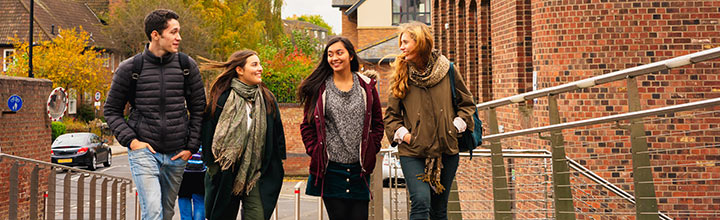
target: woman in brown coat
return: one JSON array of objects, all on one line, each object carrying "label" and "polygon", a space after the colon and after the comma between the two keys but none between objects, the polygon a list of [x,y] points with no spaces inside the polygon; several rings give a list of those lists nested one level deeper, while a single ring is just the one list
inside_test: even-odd
[{"label": "woman in brown coat", "polygon": [[[399,157],[403,173],[407,178],[407,187],[411,201],[411,210],[410,219],[447,219],[447,204],[451,185],[459,162],[457,135],[467,129],[474,130],[472,115],[475,110],[471,95],[463,81],[463,77],[452,69],[452,63],[444,56],[433,50],[433,39],[428,27],[424,23],[414,22],[401,26],[399,47],[402,52],[393,63],[394,71],[390,88],[391,92],[384,118],[386,135],[393,144],[398,144]],[[457,110],[453,107],[450,77],[447,74],[454,74],[457,102]]]}]

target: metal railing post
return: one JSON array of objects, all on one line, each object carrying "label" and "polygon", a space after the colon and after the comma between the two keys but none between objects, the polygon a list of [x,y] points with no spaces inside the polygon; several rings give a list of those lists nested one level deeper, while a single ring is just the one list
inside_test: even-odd
[{"label": "metal railing post", "polygon": [[141,209],[139,200],[139,196],[137,190],[137,189],[134,190],[135,198],[135,220],[141,220]]},{"label": "metal railing post", "polygon": [[71,188],[73,171],[71,170],[67,170],[67,172],[64,178],[63,183],[63,219],[65,220],[70,219],[71,209],[71,201]]},{"label": "metal railing post", "polygon": [[302,185],[303,181],[301,181],[297,183],[294,188],[295,200],[295,220],[300,220],[300,186]]},{"label": "metal railing post", "polygon": [[[571,220],[576,218],[571,186],[570,179],[569,168],[567,163],[564,145],[564,138],[562,134],[562,130],[551,131],[550,137],[552,156],[552,172],[555,209],[555,215],[557,219],[566,219]],[[551,125],[560,124],[559,110],[557,100],[557,95],[548,95],[549,121]]]},{"label": "metal railing post", "polygon": [[119,181],[118,179],[114,179],[112,184],[111,187],[112,187],[111,192],[111,219],[113,220],[117,220],[118,215],[117,214],[117,203],[118,191],[118,185]]},{"label": "metal railing post", "polygon": [[55,211],[56,189],[56,171],[55,167],[51,167],[49,171],[48,178],[48,195],[46,198],[46,202],[47,204],[45,208],[45,216],[46,220],[54,220],[55,218]]},{"label": "metal railing post", "polygon": [[278,206],[276,205],[273,211],[273,212],[272,216],[273,215],[272,219],[274,220],[278,220]]},{"label": "metal railing post", "polygon": [[[641,220],[650,219],[659,219],[657,203],[652,171],[646,138],[644,125],[641,118],[630,119],[630,125],[629,127],[631,135],[632,153],[633,179],[636,203],[636,211],[637,219]],[[637,79],[634,77],[629,77],[627,81],[628,102],[629,112],[641,111],[639,92],[637,85]]]},{"label": "metal railing post", "polygon": [[383,158],[382,154],[376,154],[376,163],[375,168],[370,178],[371,184],[370,182],[371,188],[372,200],[370,205],[371,207],[370,212],[371,210],[370,216],[371,214],[373,220],[380,220],[384,219],[383,212],[383,204],[384,200],[383,197],[382,168],[382,164]]},{"label": "metal railing post", "polygon": [[125,182],[123,182],[121,186],[120,197],[120,219],[122,220],[126,220],[127,204],[127,195],[126,195],[128,188],[129,184],[126,180]]},{"label": "metal railing post", "polygon": [[77,212],[76,219],[81,220],[85,219],[84,218],[84,186],[85,174],[80,173],[77,182],[77,200],[76,204],[77,208]]},{"label": "metal railing post", "polygon": [[447,213],[448,219],[457,220],[462,220],[462,213],[460,205],[460,200],[459,198],[457,181],[455,178],[452,183],[450,188],[445,190],[451,190],[450,193],[448,201],[447,209]]},{"label": "metal railing post", "polygon": [[34,220],[38,219],[38,204],[39,176],[39,170],[40,168],[36,165],[35,165],[31,173],[30,194],[30,220]]},{"label": "metal railing post", "polygon": [[108,208],[107,203],[108,192],[107,191],[109,179],[107,178],[103,178],[101,185],[101,208],[100,212],[101,214],[100,219],[103,220],[107,220],[107,212]]},{"label": "metal railing post", "polygon": [[[397,157],[392,156],[393,151],[389,151],[386,155],[388,158],[388,171],[390,175],[388,181],[388,185],[390,189],[390,199],[391,219],[395,219],[399,219],[399,195],[397,187],[398,179],[398,168],[396,164]],[[411,206],[407,206],[407,209],[410,210]],[[392,217],[394,213],[394,218]],[[409,219],[409,213],[408,216]]]},{"label": "metal railing post", "polygon": [[[502,152],[501,141],[499,139],[491,142],[491,153],[492,175],[493,190],[494,210],[494,218],[497,220],[508,220],[513,219],[513,216],[511,208],[511,199],[508,187],[508,180]],[[489,117],[490,134],[499,134],[499,124],[497,118],[497,113],[495,108],[491,108],[487,110],[487,114]]]},{"label": "metal railing post", "polygon": [[322,220],[323,218],[323,213],[324,215],[323,210],[324,210],[322,198],[320,197],[318,197],[318,220]]},{"label": "metal railing post", "polygon": [[18,187],[19,182],[18,181],[18,175],[19,163],[14,162],[12,166],[10,171],[9,182],[9,202],[8,219],[18,219],[18,196],[19,192]]},{"label": "metal railing post", "polygon": [[90,180],[90,186],[89,199],[88,197],[89,203],[89,219],[96,219],[96,204],[97,198],[96,193],[97,189],[96,186],[98,177],[93,175]]}]

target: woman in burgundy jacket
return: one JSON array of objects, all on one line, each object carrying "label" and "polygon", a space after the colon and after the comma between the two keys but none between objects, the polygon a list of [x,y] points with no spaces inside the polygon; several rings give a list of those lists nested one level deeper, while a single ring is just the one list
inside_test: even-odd
[{"label": "woman in burgundy jacket", "polygon": [[331,38],[325,48],[322,59],[318,66],[301,84],[298,90],[298,96],[304,107],[304,119],[300,126],[302,139],[306,148],[307,154],[311,156],[310,173],[305,194],[322,197],[330,219],[368,219],[368,203],[370,199],[369,177],[375,167],[376,155],[379,151],[384,129],[382,111],[374,77],[369,77],[358,72],[360,63],[353,46],[347,38],[341,37]]}]

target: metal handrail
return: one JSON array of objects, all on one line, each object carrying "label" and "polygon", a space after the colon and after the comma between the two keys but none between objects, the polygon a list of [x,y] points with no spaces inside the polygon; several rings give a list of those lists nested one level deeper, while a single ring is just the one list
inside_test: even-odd
[{"label": "metal handrail", "polygon": [[98,172],[89,171],[68,166],[42,161],[37,160],[28,158],[20,157],[3,153],[0,153],[0,161],[2,161],[2,158],[5,157],[12,159],[38,164],[60,168],[66,170],[70,170],[74,172],[79,173],[91,174],[96,176],[100,176],[112,179],[118,179],[128,183],[132,183],[132,180],[129,178],[114,176]]},{"label": "metal handrail", "polygon": [[540,127],[508,132],[483,136],[483,141],[491,142],[501,139],[537,133],[547,132],[598,124],[645,117],[649,116],[666,114],[675,112],[684,111],[713,106],[720,105],[720,98],[711,99],[705,100],[682,104],[633,112],[625,113],[614,115],[590,119],[559,124]]},{"label": "metal handrail", "polygon": [[626,69],[609,73],[557,86],[542,89],[504,98],[482,103],[475,105],[480,110],[489,109],[533,99],[547,96],[553,94],[557,94],[595,86],[628,78],[665,70],[714,59],[720,58],[720,47],[702,51],[682,56]]},{"label": "metal handrail", "polygon": [[[601,186],[619,196],[625,200],[633,204],[637,204],[633,195],[591,171],[574,160],[566,156],[570,168],[571,168],[587,178],[597,183]],[[503,157],[508,158],[552,158],[550,151],[543,149],[502,149]],[[491,149],[473,149],[473,157],[491,157]],[[397,153],[397,148],[386,148],[381,149],[380,153],[388,153],[392,154]],[[673,219],[661,212],[657,212],[662,220],[671,220]],[[462,157],[470,157],[470,152],[462,152],[458,154]]]},{"label": "metal handrail", "polygon": [[[70,200],[76,198],[76,211],[72,211],[77,219],[83,218],[85,213],[89,215],[89,219],[100,218],[104,219],[110,215],[115,219],[126,219],[126,192],[132,184],[132,179],[104,174],[38,160],[0,153],[0,162],[9,161],[13,164],[9,169],[8,185],[10,194],[9,205],[9,219],[19,218],[18,196],[21,189],[19,167],[24,166],[34,166],[33,171],[28,174],[30,179],[29,191],[31,192],[29,219],[37,219],[39,209],[43,211],[46,219],[51,220],[58,218],[71,219],[71,211]],[[56,216],[56,182],[55,175],[57,170],[68,171],[60,184],[63,186],[61,196],[64,201],[62,207],[62,215]],[[47,175],[47,189],[44,193],[44,209],[37,199],[39,191],[40,177],[39,171],[46,168],[50,171]],[[84,179],[90,177],[88,200],[85,200],[85,184]],[[101,193],[98,197],[96,189],[97,184],[101,185]],[[79,174],[79,180],[72,182],[71,177]],[[84,206],[85,202],[90,203],[86,213]],[[95,206],[98,198],[100,199],[100,207]],[[71,190],[71,185],[75,185],[75,190]],[[96,214],[96,208],[100,208],[100,212]],[[75,191],[76,195],[71,195],[71,191]],[[44,173],[42,178],[46,177]]]}]

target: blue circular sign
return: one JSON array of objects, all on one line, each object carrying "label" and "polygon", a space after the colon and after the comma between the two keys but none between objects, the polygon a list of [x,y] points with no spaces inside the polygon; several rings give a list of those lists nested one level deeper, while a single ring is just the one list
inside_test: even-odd
[{"label": "blue circular sign", "polygon": [[20,110],[22,106],[23,102],[22,98],[20,96],[16,95],[11,95],[13,96],[10,96],[7,103],[10,110],[14,112],[16,112]]}]

